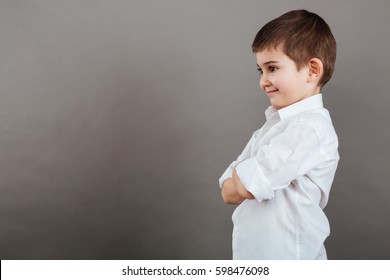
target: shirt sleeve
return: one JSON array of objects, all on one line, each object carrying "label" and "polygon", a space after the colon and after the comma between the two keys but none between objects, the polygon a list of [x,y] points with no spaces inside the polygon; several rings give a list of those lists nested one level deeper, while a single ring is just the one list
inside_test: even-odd
[{"label": "shirt sleeve", "polygon": [[250,157],[251,148],[255,139],[256,131],[255,131],[252,136],[248,143],[246,145],[244,149],[240,155],[238,156],[237,160],[233,161],[225,171],[219,179],[219,184],[220,188],[222,188],[223,182],[227,179],[232,177],[232,173],[237,164],[238,163]]},{"label": "shirt sleeve", "polygon": [[293,180],[305,174],[310,170],[327,160],[325,155],[321,152],[320,141],[315,129],[311,126],[306,124],[298,124],[287,129],[271,139],[268,145],[264,145],[257,151],[256,155],[241,162],[236,166],[237,173],[243,185],[248,191],[252,193],[256,200],[260,202],[267,199],[272,199],[276,190],[284,188],[290,185]]}]

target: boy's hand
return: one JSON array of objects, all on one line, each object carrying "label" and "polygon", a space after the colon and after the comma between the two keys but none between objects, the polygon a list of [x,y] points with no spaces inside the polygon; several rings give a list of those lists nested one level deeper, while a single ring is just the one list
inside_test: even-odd
[{"label": "boy's hand", "polygon": [[223,183],[221,193],[223,199],[226,204],[232,204],[237,205],[242,203],[245,199],[240,196],[237,192],[233,183],[233,182],[232,178],[227,178]]},{"label": "boy's hand", "polygon": [[237,192],[242,198],[247,199],[254,199],[254,196],[243,186],[239,177],[237,173],[236,168],[233,169],[232,177],[233,183],[235,188]]}]

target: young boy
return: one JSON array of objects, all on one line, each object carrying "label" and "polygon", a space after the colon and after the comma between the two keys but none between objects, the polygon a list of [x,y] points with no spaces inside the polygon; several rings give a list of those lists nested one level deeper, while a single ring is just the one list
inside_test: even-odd
[{"label": "young boy", "polygon": [[234,226],[233,233],[233,259],[328,259],[323,244],[330,231],[328,221],[323,211],[326,204],[339,159],[338,148],[338,140],[328,111],[323,107],[321,89],[328,82],[332,75],[336,57],[336,42],[327,23],[316,14],[303,10],[289,12],[267,23],[256,35],[252,47],[260,74],[260,87],[270,99],[271,106],[265,112],[267,120],[263,127],[255,132],[241,154],[227,169],[219,179],[223,200],[229,204],[239,204],[232,216]]}]

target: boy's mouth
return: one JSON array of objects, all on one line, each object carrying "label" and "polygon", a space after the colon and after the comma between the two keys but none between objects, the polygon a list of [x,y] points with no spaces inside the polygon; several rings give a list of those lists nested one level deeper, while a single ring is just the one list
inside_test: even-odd
[{"label": "boy's mouth", "polygon": [[278,90],[271,90],[266,92],[267,96],[271,96],[275,94]]}]

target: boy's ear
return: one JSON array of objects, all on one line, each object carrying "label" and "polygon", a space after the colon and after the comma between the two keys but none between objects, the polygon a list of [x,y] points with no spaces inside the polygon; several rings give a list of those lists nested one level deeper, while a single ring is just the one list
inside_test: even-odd
[{"label": "boy's ear", "polygon": [[308,77],[308,81],[319,81],[323,74],[323,64],[321,60],[317,58],[313,58],[309,60],[308,67],[309,65],[308,72],[309,70]]}]

